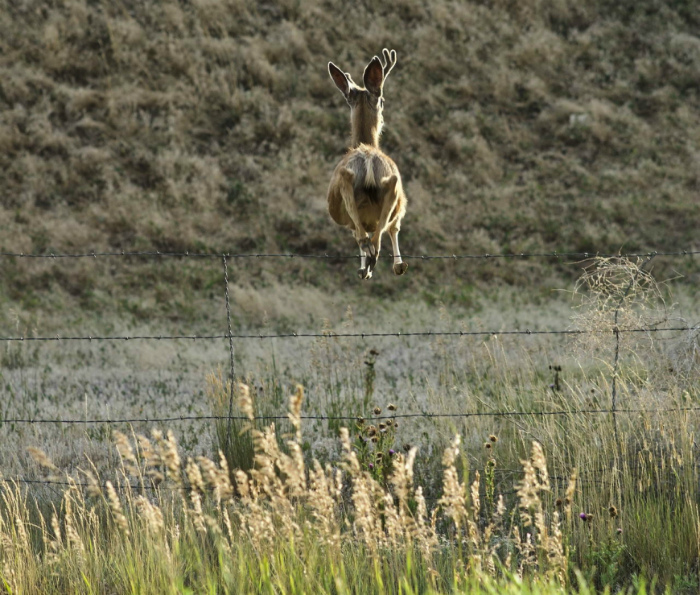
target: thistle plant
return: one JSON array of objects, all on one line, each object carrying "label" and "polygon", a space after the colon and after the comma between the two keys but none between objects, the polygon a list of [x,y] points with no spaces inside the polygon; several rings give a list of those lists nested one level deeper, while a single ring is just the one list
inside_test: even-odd
[{"label": "thistle plant", "polygon": [[[383,485],[387,485],[388,480],[393,468],[393,463],[397,455],[396,438],[398,424],[393,418],[386,416],[381,416],[383,410],[378,406],[374,406],[373,413],[376,423],[368,423],[366,419],[361,417],[356,420],[355,427],[355,439],[353,445],[361,468],[369,472],[372,477]],[[396,404],[390,403],[386,408],[391,416],[397,409]]]}]

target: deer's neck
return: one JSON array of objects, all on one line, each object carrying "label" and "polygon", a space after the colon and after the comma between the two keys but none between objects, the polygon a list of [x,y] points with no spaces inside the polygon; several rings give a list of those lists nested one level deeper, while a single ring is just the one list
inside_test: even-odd
[{"label": "deer's neck", "polygon": [[352,134],[352,148],[356,147],[360,144],[365,144],[379,148],[379,139],[382,127],[382,121],[381,114],[372,110],[367,106],[359,106],[351,112]]}]

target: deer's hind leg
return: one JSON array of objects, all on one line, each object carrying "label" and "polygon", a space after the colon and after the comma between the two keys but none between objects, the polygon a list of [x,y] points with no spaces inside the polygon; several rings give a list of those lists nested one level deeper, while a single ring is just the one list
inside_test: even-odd
[{"label": "deer's hind leg", "polygon": [[361,261],[361,265],[358,274],[361,279],[371,279],[372,271],[376,263],[376,253],[370,241],[368,234],[362,224],[355,199],[354,192],[354,186],[355,174],[348,169],[344,168],[339,171],[339,178],[337,188],[343,200],[343,204],[354,229],[354,235],[360,249]]}]

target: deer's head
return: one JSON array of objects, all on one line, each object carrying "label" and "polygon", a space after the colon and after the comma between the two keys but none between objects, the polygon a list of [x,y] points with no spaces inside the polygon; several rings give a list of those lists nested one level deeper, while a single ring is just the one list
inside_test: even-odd
[{"label": "deer's head", "polygon": [[383,49],[384,62],[376,55],[365,68],[363,75],[364,88],[357,85],[352,79],[349,73],[344,72],[331,62],[328,63],[329,74],[336,86],[342,93],[351,109],[353,147],[363,142],[377,147],[383,123],[382,111],[384,106],[383,91],[383,85],[389,73],[396,64],[397,56],[394,50]]}]

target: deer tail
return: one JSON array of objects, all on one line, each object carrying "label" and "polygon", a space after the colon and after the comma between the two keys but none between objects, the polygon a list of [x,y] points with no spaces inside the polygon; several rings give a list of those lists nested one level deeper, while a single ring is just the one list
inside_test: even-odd
[{"label": "deer tail", "polygon": [[364,161],[365,169],[365,173],[364,186],[367,188],[378,187],[374,163],[374,155],[367,155]]}]

